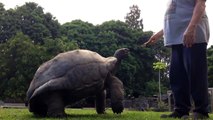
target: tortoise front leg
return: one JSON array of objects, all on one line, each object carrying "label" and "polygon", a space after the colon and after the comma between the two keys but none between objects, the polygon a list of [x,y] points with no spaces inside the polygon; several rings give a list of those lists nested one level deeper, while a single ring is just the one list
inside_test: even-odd
[{"label": "tortoise front leg", "polygon": [[111,99],[111,104],[112,110],[113,112],[118,114],[122,112],[123,112],[124,106],[123,108],[124,92],[123,84],[117,77],[113,76],[109,76],[108,78],[110,82],[111,81],[109,84],[110,95]]},{"label": "tortoise front leg", "polygon": [[104,91],[97,93],[99,94],[96,94],[95,102],[96,108],[96,112],[99,114],[104,114],[105,113],[106,101],[106,90],[102,90]]},{"label": "tortoise front leg", "polygon": [[65,107],[64,102],[62,96],[59,92],[54,92],[50,94],[47,99],[47,105],[48,107],[47,116],[52,117],[66,117],[65,111]]}]

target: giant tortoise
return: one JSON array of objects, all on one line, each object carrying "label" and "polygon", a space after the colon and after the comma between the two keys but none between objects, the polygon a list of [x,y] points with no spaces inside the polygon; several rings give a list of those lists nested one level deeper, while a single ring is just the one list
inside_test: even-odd
[{"label": "giant tortoise", "polygon": [[111,105],[113,112],[117,114],[123,112],[123,104],[124,92],[122,83],[114,74],[116,70],[122,59],[127,57],[129,52],[128,48],[122,48],[115,51],[114,56],[108,57],[103,57],[97,53],[92,51],[80,49],[66,52],[58,54],[57,56],[41,65],[36,72],[27,92],[27,104],[30,112],[32,112],[36,115],[40,116],[61,117],[66,116],[65,111],[64,112],[66,106],[74,103],[84,98],[91,96],[95,96],[96,107],[96,111],[99,115],[105,113],[106,89],[109,90],[110,95]]}]

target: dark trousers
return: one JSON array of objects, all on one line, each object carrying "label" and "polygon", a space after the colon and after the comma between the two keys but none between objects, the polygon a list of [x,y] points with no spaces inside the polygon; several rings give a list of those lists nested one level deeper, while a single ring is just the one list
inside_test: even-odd
[{"label": "dark trousers", "polygon": [[182,45],[176,45],[172,46],[171,66],[170,67],[170,84],[174,95],[175,109],[176,111],[180,112],[187,113],[190,111],[191,107],[191,100],[195,101],[194,102],[194,106],[195,106],[194,112],[207,113],[208,113],[208,90],[207,69],[207,59],[206,52],[207,44],[205,43],[201,43],[199,44],[194,44],[192,48],[187,48]]}]

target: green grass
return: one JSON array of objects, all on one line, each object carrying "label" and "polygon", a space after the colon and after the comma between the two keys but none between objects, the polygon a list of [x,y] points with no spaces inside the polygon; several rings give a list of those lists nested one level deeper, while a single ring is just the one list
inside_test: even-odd
[{"label": "green grass", "polygon": [[[68,116],[69,117],[61,119],[57,118],[40,118],[36,117],[26,109],[14,109],[10,108],[6,109],[0,108],[0,120],[163,120],[159,118],[161,117],[159,116],[163,113],[161,112],[148,112],[134,111],[126,110],[121,114],[120,115],[112,113],[111,109],[107,109],[107,114],[101,115],[96,114],[96,111],[93,109],[66,109],[66,114],[67,112]],[[213,114],[210,114],[211,119],[213,119]],[[173,119],[162,119],[165,120],[175,120]],[[167,111],[166,113],[168,113]]]}]

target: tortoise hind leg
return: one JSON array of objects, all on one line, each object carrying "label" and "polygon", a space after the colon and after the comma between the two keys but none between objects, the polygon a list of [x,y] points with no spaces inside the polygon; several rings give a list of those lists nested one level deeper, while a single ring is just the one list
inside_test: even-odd
[{"label": "tortoise hind leg", "polygon": [[97,94],[96,95],[95,103],[96,107],[96,112],[99,114],[104,114],[105,113],[106,101],[106,92],[104,89],[103,91]]},{"label": "tortoise hind leg", "polygon": [[65,107],[63,99],[61,94],[59,93],[61,92],[54,92],[50,94],[47,101],[48,110],[47,111],[47,116],[52,117],[66,117],[65,111]]}]

